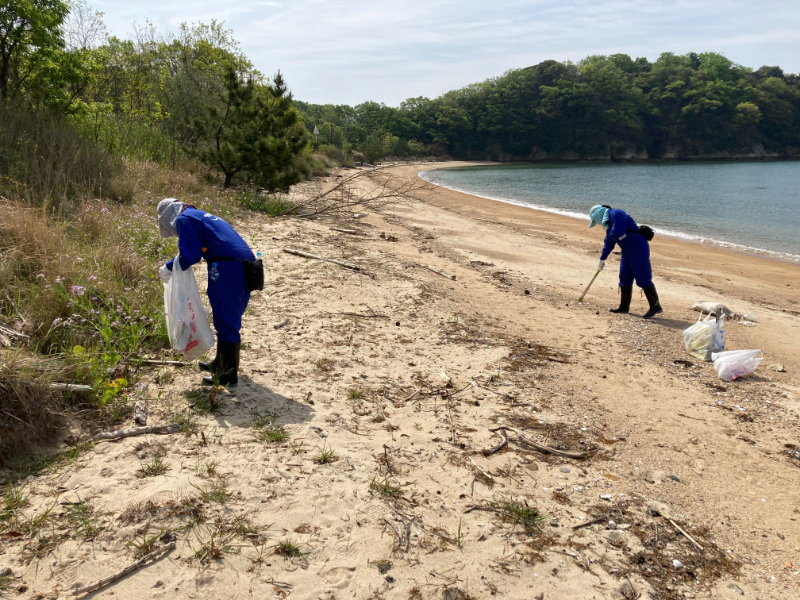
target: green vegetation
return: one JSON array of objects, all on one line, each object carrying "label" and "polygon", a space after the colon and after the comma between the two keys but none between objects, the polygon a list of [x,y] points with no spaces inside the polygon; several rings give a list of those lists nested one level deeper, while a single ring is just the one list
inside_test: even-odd
[{"label": "green vegetation", "polygon": [[303,552],[300,546],[288,538],[279,542],[274,548],[275,554],[283,556],[287,558],[292,558],[305,556],[309,554],[309,552]]},{"label": "green vegetation", "polygon": [[525,532],[530,533],[536,532],[541,530],[541,524],[546,517],[540,513],[538,509],[529,507],[526,501],[520,502],[509,496],[498,496],[489,503],[489,508],[500,515],[504,520],[512,524],[521,526]]},{"label": "green vegetation", "polygon": [[783,154],[800,145],[800,75],[785,74],[778,66],[765,66],[755,70],[735,63],[713,52],[681,55],[665,53],[652,63],[643,58],[633,59],[626,55],[590,56],[576,64],[547,61],[531,67],[507,71],[504,75],[446,93],[437,99],[409,98],[396,109],[369,101],[356,107],[295,103],[309,128],[319,127],[318,148],[321,152],[332,146],[346,151],[356,147],[371,161],[387,156],[403,157],[427,155],[506,160],[577,158],[619,158],[626,153],[644,153],[651,157],[671,156],[677,158],[728,153],[748,153],[759,143],[768,151]]},{"label": "green vegetation", "polygon": [[274,424],[278,416],[269,412],[262,415],[254,413],[253,418],[253,427],[255,430],[255,437],[260,441],[268,443],[279,443],[288,440],[289,436],[289,432],[282,426],[275,427]]},{"label": "green vegetation", "polygon": [[315,462],[319,464],[328,464],[336,461],[337,457],[334,450],[325,446],[323,446],[318,455],[314,459]]}]

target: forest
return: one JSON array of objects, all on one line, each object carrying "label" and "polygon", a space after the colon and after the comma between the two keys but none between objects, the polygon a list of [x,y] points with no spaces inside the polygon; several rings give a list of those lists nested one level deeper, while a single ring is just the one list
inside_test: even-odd
[{"label": "forest", "polygon": [[396,108],[370,101],[355,106],[310,104],[295,98],[280,71],[265,76],[243,53],[232,32],[219,23],[182,25],[173,33],[158,32],[151,23],[136,26],[127,40],[107,34],[102,14],[82,0],[6,0],[0,12],[0,196],[37,202],[76,195],[79,188],[99,191],[116,160],[151,161],[163,166],[193,165],[225,188],[241,186],[274,192],[326,171],[326,167],[386,159],[611,160],[796,157],[800,154],[800,78],[776,66],[744,67],[717,53],[661,54],[655,62],[620,54],[588,57],[577,63],[550,60],[434,97],[410,97]]}]

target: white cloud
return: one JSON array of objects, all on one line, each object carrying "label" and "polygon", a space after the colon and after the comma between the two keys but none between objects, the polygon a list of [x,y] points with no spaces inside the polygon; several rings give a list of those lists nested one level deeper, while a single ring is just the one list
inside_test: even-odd
[{"label": "white cloud", "polygon": [[776,0],[758,3],[741,0],[649,0],[538,0],[497,2],[440,0],[329,0],[296,0],[288,1],[240,0],[236,3],[200,0],[118,2],[96,0],[95,7],[106,12],[106,20],[112,33],[125,37],[134,23],[151,19],[160,30],[174,29],[181,22],[220,20],[233,30],[244,51],[261,71],[269,74],[280,68],[297,98],[310,101],[354,104],[371,99],[395,105],[409,96],[432,96],[547,59],[576,61],[588,55],[622,52],[654,59],[662,52],[718,51],[736,62],[756,68],[764,64],[779,65],[789,72],[800,72],[800,11],[795,0]]}]

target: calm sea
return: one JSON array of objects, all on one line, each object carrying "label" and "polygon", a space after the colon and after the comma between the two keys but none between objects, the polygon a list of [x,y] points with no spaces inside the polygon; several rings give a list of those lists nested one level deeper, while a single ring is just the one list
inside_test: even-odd
[{"label": "calm sea", "polygon": [[648,224],[661,234],[741,249],[766,253],[788,260],[800,262],[800,162],[760,162],[756,163],[604,164],[600,165],[570,164],[519,164],[424,171],[419,175],[438,185],[479,196],[588,220],[588,210],[592,205],[605,204],[628,211],[639,224]]}]

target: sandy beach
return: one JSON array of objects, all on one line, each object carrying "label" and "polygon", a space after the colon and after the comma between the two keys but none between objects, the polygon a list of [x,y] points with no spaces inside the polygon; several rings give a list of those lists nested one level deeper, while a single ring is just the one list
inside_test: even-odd
[{"label": "sandy beach", "polygon": [[[83,598],[481,599],[665,598],[800,598],[800,434],[800,265],[657,236],[651,244],[654,278],[666,312],[648,323],[639,318],[647,303],[636,290],[630,316],[612,316],[606,309],[616,303],[618,253],[613,255],[583,304],[576,300],[595,271],[604,233],[582,221],[434,187],[423,200],[399,204],[346,223],[268,218],[255,214],[239,227],[252,247],[263,253],[268,285],[252,299],[244,320],[241,383],[235,390],[220,391],[213,412],[189,408],[209,399],[196,368],[152,367],[143,376],[150,424],[180,422],[184,432],[97,443],[73,460],[29,479],[27,516],[34,518],[51,506],[57,514],[81,505],[102,531],[89,542],[69,541],[51,549],[19,535],[0,540],[0,566],[13,569],[13,598],[61,598],[134,562],[143,545],[155,550],[172,535],[177,546],[143,568]],[[733,383],[722,382],[712,367],[685,354],[681,332],[699,318],[690,306],[697,301],[721,301],[736,313],[755,313],[757,323],[725,322],[727,349],[761,349],[765,357],[754,375]],[[367,274],[283,253],[284,246],[358,264]],[[411,178],[428,166],[393,166],[395,175]],[[146,467],[156,460],[166,466],[155,475]],[[356,228],[362,236],[331,229]]]}]

